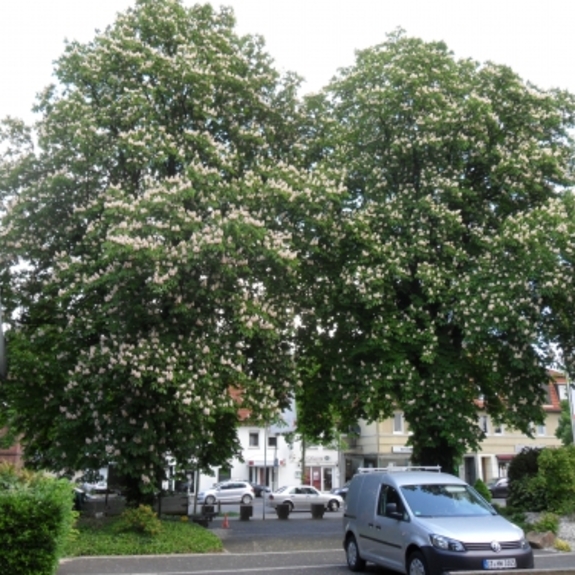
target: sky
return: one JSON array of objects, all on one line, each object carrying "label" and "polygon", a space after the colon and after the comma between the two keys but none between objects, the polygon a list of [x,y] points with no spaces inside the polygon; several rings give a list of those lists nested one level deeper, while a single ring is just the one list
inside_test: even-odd
[{"label": "sky", "polygon": [[[489,60],[509,66],[525,79],[544,89],[561,88],[575,93],[575,0],[215,0],[211,4],[233,6],[236,15],[238,34],[260,34],[265,38],[267,49],[280,71],[294,71],[304,77],[303,93],[316,91],[326,84],[339,68],[353,64],[355,51],[383,42],[387,34],[401,27],[409,35],[428,40],[443,40],[457,57],[469,57],[482,62]],[[36,94],[52,81],[53,61],[63,53],[65,39],[87,42],[95,36],[96,29],[102,30],[114,21],[116,13],[134,5],[134,0],[0,0],[0,118],[9,115],[33,121],[32,109]],[[190,6],[195,0],[184,0]]]}]

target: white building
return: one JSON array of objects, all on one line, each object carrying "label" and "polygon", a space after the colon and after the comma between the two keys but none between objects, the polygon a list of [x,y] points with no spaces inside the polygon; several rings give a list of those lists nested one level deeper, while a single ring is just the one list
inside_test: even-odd
[{"label": "white building", "polygon": [[[245,424],[238,429],[238,437],[242,447],[243,462],[235,458],[229,467],[214,467],[214,475],[200,474],[199,490],[211,487],[214,483],[230,478],[249,481],[270,487],[273,491],[282,485],[297,484],[310,484],[322,491],[327,491],[344,483],[340,473],[340,463],[341,454],[338,449],[317,445],[309,445],[304,448],[300,439],[295,439],[292,443],[288,442],[289,436],[279,432],[279,428],[264,428]],[[302,466],[302,455],[305,459]]]}]

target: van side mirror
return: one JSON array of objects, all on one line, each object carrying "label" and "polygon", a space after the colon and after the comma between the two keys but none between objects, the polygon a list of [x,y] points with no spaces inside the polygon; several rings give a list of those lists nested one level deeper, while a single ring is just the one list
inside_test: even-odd
[{"label": "van side mirror", "polygon": [[386,506],[386,516],[397,520],[402,520],[403,518],[403,513],[399,512],[397,508],[397,504],[395,503],[388,503]]}]

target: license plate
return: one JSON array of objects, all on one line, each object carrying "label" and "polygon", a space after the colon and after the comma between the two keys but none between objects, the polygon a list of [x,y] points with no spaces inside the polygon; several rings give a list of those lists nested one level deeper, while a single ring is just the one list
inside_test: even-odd
[{"label": "license plate", "polygon": [[510,558],[508,559],[489,559],[483,560],[483,569],[505,569],[516,568],[516,558]]}]

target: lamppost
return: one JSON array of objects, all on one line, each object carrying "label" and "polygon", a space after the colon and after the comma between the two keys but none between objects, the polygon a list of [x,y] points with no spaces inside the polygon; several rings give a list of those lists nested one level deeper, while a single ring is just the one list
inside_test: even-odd
[{"label": "lamppost", "polygon": [[272,486],[271,487],[272,491],[277,489],[279,486],[279,472],[278,449],[278,436],[276,433],[275,437],[274,448],[274,469]]},{"label": "lamppost", "polygon": [[565,374],[567,395],[569,408],[569,414],[571,426],[572,436],[573,443],[575,444],[575,428],[574,409],[572,391],[572,387],[569,379],[569,375],[567,370],[565,370]]},{"label": "lamppost", "polygon": [[2,317],[2,308],[1,295],[0,297],[0,380],[6,379],[7,375],[7,361],[5,341],[3,330]]},{"label": "lamppost", "polygon": [[[267,486],[267,452],[268,430],[268,425],[266,424],[264,431],[264,482],[263,480],[264,486]],[[263,499],[264,499],[262,507],[262,519],[265,520],[265,514],[266,506],[265,495],[264,495]],[[261,493],[265,494],[265,491]]]}]

